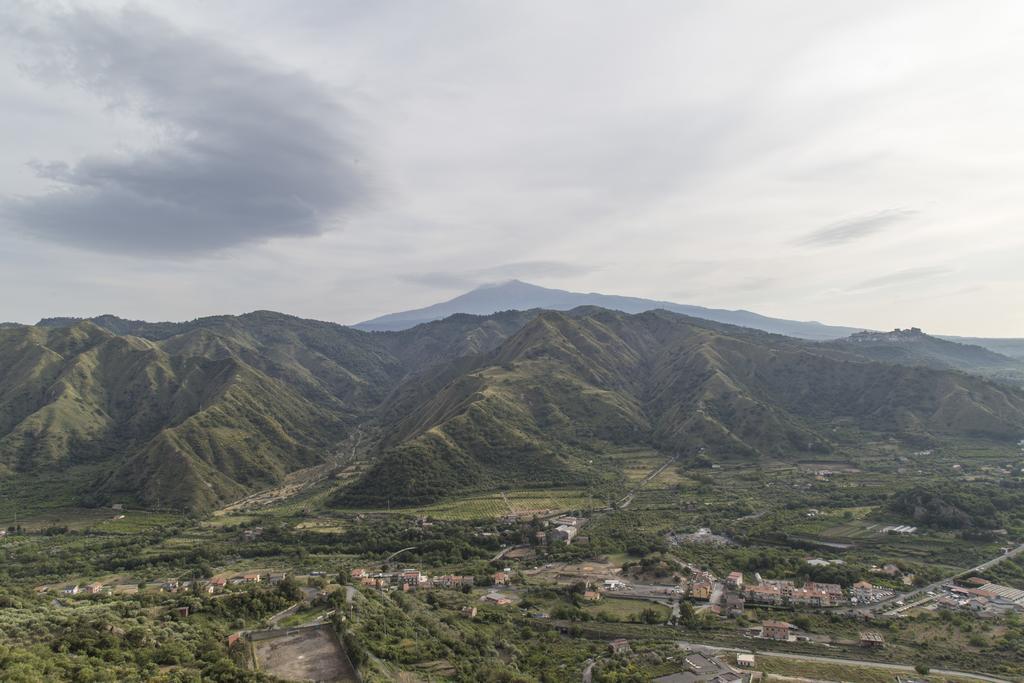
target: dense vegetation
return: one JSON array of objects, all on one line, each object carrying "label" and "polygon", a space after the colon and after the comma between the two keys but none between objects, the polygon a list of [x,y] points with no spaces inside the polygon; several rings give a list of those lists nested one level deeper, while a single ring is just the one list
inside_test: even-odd
[{"label": "dense vegetation", "polygon": [[202,511],[277,483],[292,471],[331,460],[352,437],[373,463],[356,482],[335,496],[340,507],[424,504],[459,492],[511,486],[553,487],[602,485],[608,474],[594,464],[595,456],[626,445],[651,446],[692,458],[705,448],[719,458],[790,458],[836,450],[836,424],[926,442],[935,435],[972,434],[1009,440],[1024,434],[1024,394],[965,374],[922,367],[869,362],[847,350],[657,311],[631,315],[591,307],[565,313],[512,311],[490,316],[460,315],[399,332],[373,333],[268,312],[206,318],[178,324],[125,321],[108,316],[86,321],[57,320],[0,329],[0,476],[17,496],[29,495],[45,479],[48,492],[92,505],[125,502],[156,508]]}]

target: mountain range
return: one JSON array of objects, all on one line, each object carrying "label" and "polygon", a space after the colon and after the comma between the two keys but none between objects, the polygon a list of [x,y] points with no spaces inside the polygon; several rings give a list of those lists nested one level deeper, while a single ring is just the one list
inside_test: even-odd
[{"label": "mountain range", "polygon": [[517,280],[482,286],[447,301],[423,308],[386,315],[353,325],[358,329],[374,331],[394,331],[441,319],[457,313],[485,315],[505,310],[523,310],[540,309],[565,311],[584,306],[594,306],[630,313],[636,313],[660,309],[697,318],[808,339],[832,339],[846,336],[861,330],[857,328],[824,325],[818,322],[801,322],[768,317],[744,310],[725,310],[631,297],[593,293],[580,293],[542,287]]},{"label": "mountain range", "polygon": [[265,311],[238,316],[217,316],[180,323],[150,323],[103,316],[87,320],[53,319],[0,329],[0,481],[25,486],[64,475],[73,500],[91,504],[124,502],[151,507],[205,511],[276,483],[296,469],[328,462],[354,432],[373,435],[364,472],[332,495],[332,504],[345,507],[424,503],[468,491],[512,485],[583,485],[605,477],[600,454],[624,446],[648,446],[687,456],[703,451],[716,458],[790,458],[837,448],[836,425],[912,440],[971,435],[992,439],[1019,439],[1024,431],[1024,393],[1009,385],[969,373],[1011,372],[1016,361],[979,348],[942,341],[912,330],[906,343],[856,334],[842,341],[811,341],[659,310],[633,314],[585,305],[568,311],[515,310],[486,315],[458,314],[400,331],[372,332]]},{"label": "mountain range", "polygon": [[[744,310],[727,310],[648,299],[595,293],[582,293],[542,287],[516,280],[485,285],[446,301],[422,308],[385,315],[353,325],[358,329],[373,331],[392,331],[404,329],[459,313],[485,315],[504,310],[519,310],[542,309],[567,311],[581,306],[595,306],[632,313],[654,310],[665,310],[697,318],[811,340],[831,340],[840,339],[864,330],[859,327],[828,325],[813,321],[797,321],[770,317]],[[941,336],[937,338],[957,343],[976,345],[1019,360],[1024,360],[1024,339]]]}]

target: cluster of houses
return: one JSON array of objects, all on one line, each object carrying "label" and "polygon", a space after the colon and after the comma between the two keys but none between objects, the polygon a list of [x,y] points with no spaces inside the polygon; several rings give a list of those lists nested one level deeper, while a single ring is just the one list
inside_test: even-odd
[{"label": "cluster of houses", "polygon": [[[551,521],[556,526],[549,533],[550,538],[555,541],[563,542],[570,545],[574,539],[583,540],[579,536],[579,532],[586,520],[583,518],[571,516],[563,516]],[[539,532],[538,540],[540,536],[544,532]]]},{"label": "cluster of houses", "polygon": [[[388,590],[395,589],[406,591],[435,588],[453,589],[457,590],[466,587],[472,587],[476,582],[474,576],[464,575],[449,575],[431,576],[416,569],[409,568],[393,572],[373,572],[364,568],[354,568],[350,573],[352,579],[364,586]],[[506,568],[491,575],[491,583],[495,586],[504,586],[511,585],[513,578],[512,569]]]},{"label": "cluster of houses", "polygon": [[[282,582],[288,575],[284,572],[271,573],[259,572],[248,572],[228,577],[216,577],[203,581],[180,580],[172,578],[161,580],[153,583],[153,588],[162,592],[174,593],[191,591],[197,589],[211,595],[223,591],[229,585],[253,584],[266,582],[271,585],[276,585]],[[78,595],[115,594],[137,593],[141,586],[137,583],[112,583],[94,582],[86,584],[68,584],[60,588],[61,594],[71,596]],[[35,591],[43,593],[50,591],[50,586],[40,586]]]},{"label": "cluster of houses", "polygon": [[845,602],[843,590],[838,584],[808,581],[801,587],[797,587],[793,581],[785,580],[765,580],[756,575],[757,583],[747,586],[743,585],[742,574],[734,571],[726,581],[727,585],[740,593],[746,601],[761,605],[819,607],[835,607]]},{"label": "cluster of houses", "polygon": [[[755,636],[765,639],[787,642],[797,641],[801,640],[805,641],[809,640],[809,636],[798,633],[799,629],[787,622],[775,620],[764,620],[759,629],[753,629]],[[864,631],[859,634],[858,641],[861,647],[868,649],[882,649],[885,645],[884,637],[878,631]]]}]

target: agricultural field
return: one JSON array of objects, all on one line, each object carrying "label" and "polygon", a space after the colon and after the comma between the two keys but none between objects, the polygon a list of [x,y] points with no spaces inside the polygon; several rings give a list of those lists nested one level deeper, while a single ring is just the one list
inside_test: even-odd
[{"label": "agricultural field", "polygon": [[[17,524],[27,531],[37,531],[50,528],[66,528],[70,531],[92,531],[116,534],[130,534],[165,525],[181,522],[185,517],[176,514],[133,510],[115,510],[107,508],[60,507],[34,513],[23,518],[17,516]],[[3,527],[15,525],[15,518],[11,517]]]},{"label": "agricultural field", "polygon": [[933,676],[921,677],[909,668],[902,670],[831,662],[799,660],[770,656],[762,653],[757,656],[755,669],[766,674],[765,681],[778,681],[800,679],[818,681],[833,681],[847,683],[892,683],[897,673],[912,675],[918,680],[924,680],[930,683],[976,683],[977,679],[955,678],[944,676]]},{"label": "agricultural field", "polygon": [[545,490],[520,490],[503,493],[486,494],[444,502],[418,508],[401,510],[402,513],[426,516],[441,520],[459,520],[492,519],[513,515],[518,517],[527,518],[534,516],[542,517],[573,509],[587,509],[592,506],[598,506],[602,503],[595,498],[589,498],[586,491],[572,490],[549,489]]},{"label": "agricultural field", "polygon": [[610,616],[619,621],[639,621],[641,612],[652,609],[659,614],[659,622],[667,621],[671,613],[670,609],[663,605],[647,601],[616,598],[605,598],[597,602],[588,604],[582,609],[596,618],[603,613]]}]

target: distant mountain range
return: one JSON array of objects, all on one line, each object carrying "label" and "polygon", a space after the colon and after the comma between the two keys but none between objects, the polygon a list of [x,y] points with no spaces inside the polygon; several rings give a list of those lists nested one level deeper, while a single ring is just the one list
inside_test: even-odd
[{"label": "distant mountain range", "polygon": [[632,314],[587,305],[567,311],[507,311],[484,316],[460,314],[400,331],[374,333],[267,311],[173,323],[151,323],[104,316],[88,320],[54,319],[0,329],[0,491],[30,492],[44,486],[48,497],[81,503],[127,502],[152,507],[205,511],[281,481],[290,471],[327,462],[354,433],[372,435],[367,468],[355,482],[341,487],[331,499],[338,507],[422,503],[467,491],[503,486],[582,485],[604,477],[599,454],[629,444],[692,455],[702,449],[715,458],[797,458],[836,449],[849,429],[918,442],[955,434],[1011,441],[1024,437],[1024,392],[971,374],[1013,373],[1015,361],[982,349],[938,340],[917,331],[857,334],[842,340],[810,341],[658,310]]},{"label": "distant mountain range", "polygon": [[594,306],[630,313],[638,313],[659,309],[706,320],[757,329],[783,335],[816,340],[834,339],[847,336],[863,329],[828,325],[813,321],[803,322],[766,317],[750,311],[715,309],[640,298],[592,293],[580,293],[542,287],[516,280],[503,283],[483,286],[447,301],[423,308],[386,315],[354,325],[357,329],[376,331],[391,331],[404,329],[459,313],[486,315],[500,311],[540,309],[566,311],[582,306]]},{"label": "distant mountain range", "polygon": [[[648,299],[593,293],[581,293],[543,287],[515,280],[508,282],[483,286],[444,302],[422,308],[385,315],[353,325],[358,329],[373,331],[391,331],[404,329],[459,313],[486,315],[499,311],[541,309],[565,311],[582,306],[596,306],[628,313],[637,313],[660,309],[698,318],[810,340],[831,340],[843,338],[866,329],[856,327],[828,325],[813,321],[796,321],[769,317],[745,310],[726,310]],[[1000,354],[1024,361],[1024,339],[1015,339],[939,336],[941,340],[980,346]]]}]

